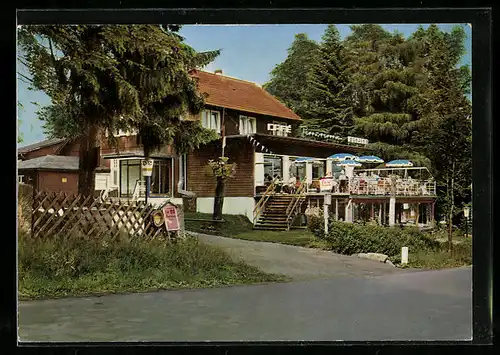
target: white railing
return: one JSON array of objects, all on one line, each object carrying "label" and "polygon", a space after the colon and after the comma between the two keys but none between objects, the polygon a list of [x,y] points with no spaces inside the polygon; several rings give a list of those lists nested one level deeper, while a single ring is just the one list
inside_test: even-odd
[{"label": "white railing", "polygon": [[431,180],[419,180],[403,178],[393,181],[389,178],[381,178],[377,179],[366,177],[356,177],[349,179],[349,191],[351,195],[390,195],[393,193],[398,196],[436,196],[436,182]]},{"label": "white railing", "polygon": [[135,185],[132,197],[133,202],[134,201],[141,197],[145,196],[146,190],[145,182],[142,180],[137,180]]}]

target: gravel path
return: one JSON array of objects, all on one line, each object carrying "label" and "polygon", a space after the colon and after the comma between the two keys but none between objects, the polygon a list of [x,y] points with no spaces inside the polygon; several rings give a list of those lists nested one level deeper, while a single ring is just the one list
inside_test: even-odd
[{"label": "gravel path", "polygon": [[360,277],[368,277],[416,272],[416,270],[402,269],[376,261],[363,259],[353,256],[340,255],[327,251],[310,248],[306,248],[275,243],[259,242],[228,238],[218,236],[189,232],[204,242],[220,246],[236,258],[244,260],[248,264],[255,266],[266,272],[286,275],[295,280],[305,280],[309,279],[353,276]]}]

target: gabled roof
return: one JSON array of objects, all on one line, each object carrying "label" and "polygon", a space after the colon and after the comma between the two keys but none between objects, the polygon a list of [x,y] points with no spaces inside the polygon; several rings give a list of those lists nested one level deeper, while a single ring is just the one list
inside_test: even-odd
[{"label": "gabled roof", "polygon": [[199,91],[208,95],[205,99],[205,104],[221,107],[276,117],[294,120],[301,120],[301,118],[272,95],[258,85],[254,83],[222,75],[197,70],[193,70],[191,75],[199,80]]},{"label": "gabled roof", "polygon": [[74,156],[62,156],[47,155],[19,162],[18,165],[18,170],[64,170],[68,171],[69,170],[78,171],[79,165],[79,158]]},{"label": "gabled roof", "polygon": [[18,154],[28,153],[29,152],[61,143],[65,141],[65,139],[63,138],[52,138],[54,139],[49,139],[45,140],[18,148]]}]

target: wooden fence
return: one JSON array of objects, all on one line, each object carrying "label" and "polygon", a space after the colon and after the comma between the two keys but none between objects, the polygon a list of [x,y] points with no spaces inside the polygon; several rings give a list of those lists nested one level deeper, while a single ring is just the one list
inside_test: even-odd
[{"label": "wooden fence", "polygon": [[125,232],[134,236],[153,237],[161,230],[154,226],[151,215],[154,209],[151,205],[147,205],[142,201],[131,202],[115,201],[108,200],[103,202],[98,198],[91,196],[74,195],[65,193],[52,193],[42,191],[34,193],[33,200],[31,231],[32,237],[42,237],[57,234],[67,234],[79,233],[96,238],[103,235],[115,235]]}]

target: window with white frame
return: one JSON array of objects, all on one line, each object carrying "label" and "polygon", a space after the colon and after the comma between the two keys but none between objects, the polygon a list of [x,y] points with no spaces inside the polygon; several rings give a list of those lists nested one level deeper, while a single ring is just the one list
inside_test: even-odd
[{"label": "window with white frame", "polygon": [[239,134],[243,135],[256,133],[256,119],[252,117],[243,116],[239,116]]},{"label": "window with white frame", "polygon": [[221,127],[220,112],[211,110],[204,110],[202,113],[202,118],[201,122],[203,127],[208,129],[212,129],[219,133],[220,133]]}]

